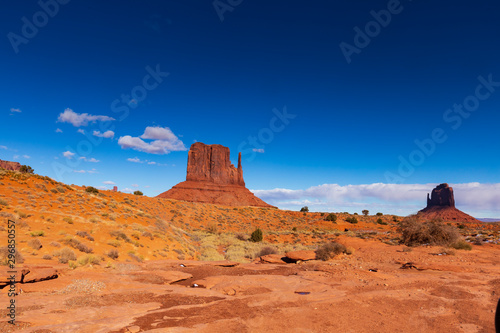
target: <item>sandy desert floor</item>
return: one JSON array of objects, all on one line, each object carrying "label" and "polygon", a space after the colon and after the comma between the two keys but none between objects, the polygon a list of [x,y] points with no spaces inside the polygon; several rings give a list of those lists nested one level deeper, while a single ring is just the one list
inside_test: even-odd
[{"label": "sandy desert floor", "polygon": [[[438,255],[440,247],[420,247],[404,253],[402,246],[391,246],[375,241],[352,238],[338,240],[355,248],[353,255],[340,254],[331,261],[310,261],[291,264],[239,263],[167,260],[142,263],[116,263],[114,267],[89,266],[73,270],[64,265],[52,265],[61,272],[58,279],[19,285],[24,291],[17,296],[17,328],[2,321],[0,328],[3,332],[195,332],[474,332],[494,332],[494,310],[500,294],[500,258],[498,248],[494,245],[477,246],[471,251],[459,251],[454,255]],[[410,268],[401,268],[411,261]],[[4,288],[2,298],[6,297]]]}]

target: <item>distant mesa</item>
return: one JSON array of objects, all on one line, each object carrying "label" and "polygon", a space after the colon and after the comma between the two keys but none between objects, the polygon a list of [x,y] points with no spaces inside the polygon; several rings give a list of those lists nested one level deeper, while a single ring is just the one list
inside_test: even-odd
[{"label": "distant mesa", "polygon": [[186,181],[180,183],[176,185],[169,190],[156,197],[194,202],[198,202],[231,206],[244,206],[273,207],[257,197],[245,187],[241,162],[241,153],[239,154],[237,167],[230,163],[230,153],[229,148],[217,144],[209,145],[199,142],[192,144],[188,153],[188,160]]},{"label": "distant mesa", "polygon": [[18,171],[21,169],[21,165],[19,162],[15,162],[0,160],[0,168],[10,171]]},{"label": "distant mesa", "polygon": [[446,183],[442,183],[432,190],[431,195],[427,194],[427,207],[418,212],[419,216],[426,219],[432,219],[439,218],[445,221],[467,222],[476,223],[480,223],[480,221],[469,215],[455,208],[455,202],[453,188]]}]

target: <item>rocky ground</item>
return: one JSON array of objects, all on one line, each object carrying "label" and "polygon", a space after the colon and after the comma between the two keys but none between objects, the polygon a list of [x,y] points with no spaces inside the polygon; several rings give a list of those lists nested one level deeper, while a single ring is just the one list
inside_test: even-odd
[{"label": "rocky ground", "polygon": [[[174,260],[150,261],[143,263],[117,263],[107,268],[97,265],[69,269],[67,265],[53,265],[59,275],[56,279],[17,285],[22,291],[17,297],[17,327],[13,327],[4,320],[0,323],[0,331],[6,332],[260,332],[494,332],[494,310],[500,294],[500,257],[497,245],[475,246],[472,251],[458,251],[453,255],[443,255],[440,247],[418,247],[410,251],[402,246],[390,246],[376,241],[345,237],[338,240],[354,249],[351,255],[341,254],[329,261],[301,261],[297,263],[269,264],[256,260],[252,263],[184,261]],[[7,300],[6,289],[2,289],[2,299]],[[41,269],[31,265],[32,273]]]}]

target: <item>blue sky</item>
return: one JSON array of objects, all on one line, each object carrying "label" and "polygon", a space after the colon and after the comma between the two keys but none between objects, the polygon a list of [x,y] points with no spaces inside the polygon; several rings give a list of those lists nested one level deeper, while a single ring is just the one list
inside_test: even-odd
[{"label": "blue sky", "polygon": [[[266,1],[110,1],[44,0],[5,3],[0,17],[1,43],[0,158],[31,165],[35,171],[66,183],[110,188],[114,182],[120,189],[139,190],[153,197],[185,179],[187,151],[194,141],[229,146],[234,162],[242,150],[246,186],[280,208],[298,209],[305,204],[316,210],[359,211],[365,207],[386,213],[410,214],[425,204],[425,195],[420,199],[423,184],[429,191],[438,183],[447,182],[461,188],[463,201],[456,189],[457,207],[479,217],[500,217],[499,199],[500,167],[498,124],[500,117],[500,3],[493,1],[457,1],[436,4],[428,1]],[[309,190],[325,184],[336,184],[350,193],[339,197]],[[402,190],[420,194],[401,201],[388,194]],[[379,191],[357,191],[372,184],[396,183],[400,187],[380,187]],[[471,192],[481,196],[481,206],[471,199]],[[276,188],[296,191],[292,198]]]}]

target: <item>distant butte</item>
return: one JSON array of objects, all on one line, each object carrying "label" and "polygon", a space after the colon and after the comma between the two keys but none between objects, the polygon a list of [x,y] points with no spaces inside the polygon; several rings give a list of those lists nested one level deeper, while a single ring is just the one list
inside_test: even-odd
[{"label": "distant butte", "polygon": [[176,185],[169,190],[156,197],[187,201],[192,202],[198,202],[231,206],[244,206],[273,207],[257,197],[245,187],[241,162],[241,152],[238,158],[238,166],[236,167],[230,163],[230,153],[229,148],[217,144],[209,145],[199,142],[197,142],[191,145],[188,155],[188,160],[186,180]]},{"label": "distant butte", "polygon": [[428,219],[432,219],[439,218],[445,221],[467,222],[476,223],[481,223],[477,219],[455,208],[455,202],[453,190],[447,183],[442,183],[432,190],[431,195],[427,194],[427,207],[418,212],[418,216]]},{"label": "distant butte", "polygon": [[0,168],[10,171],[19,171],[21,167],[21,164],[17,162],[13,162],[9,161],[0,160]]}]

